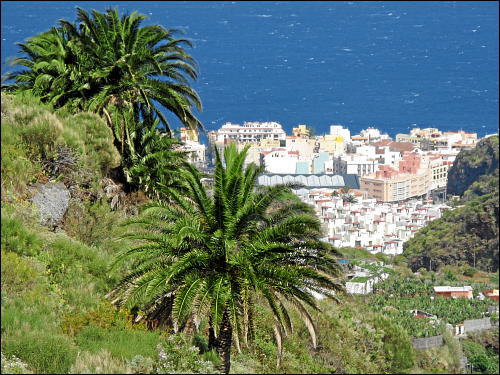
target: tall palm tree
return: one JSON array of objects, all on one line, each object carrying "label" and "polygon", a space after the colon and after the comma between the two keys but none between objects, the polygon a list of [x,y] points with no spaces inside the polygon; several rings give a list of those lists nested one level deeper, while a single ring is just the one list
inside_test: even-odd
[{"label": "tall palm tree", "polygon": [[76,110],[89,110],[102,114],[108,121],[123,152],[127,131],[134,131],[141,120],[149,126],[157,117],[167,132],[171,133],[170,122],[161,110],[165,109],[174,115],[187,127],[197,130],[204,127],[193,113],[192,108],[202,109],[201,101],[196,91],[189,86],[189,79],[197,78],[197,64],[183,47],[192,47],[190,40],[176,37],[180,30],[166,29],[158,25],[140,26],[145,17],[136,12],[120,17],[117,10],[109,9],[104,14],[93,10],[90,14],[77,7],[77,25],[63,19],[59,21],[60,26],[30,39],[26,44],[20,44],[21,51],[27,56],[13,60],[13,64],[26,66],[29,70],[12,73],[6,77],[17,81],[9,87],[15,90],[30,89],[44,101],[49,101],[58,106],[69,106]]},{"label": "tall palm tree", "polygon": [[289,308],[297,310],[306,324],[316,347],[316,334],[314,324],[307,308],[318,309],[313,291],[336,300],[335,292],[343,290],[337,279],[341,272],[333,256],[334,249],[328,244],[320,241],[320,221],[300,204],[277,207],[273,205],[280,196],[291,191],[283,185],[260,189],[256,188],[257,177],[263,170],[252,164],[243,169],[248,146],[240,154],[233,144],[224,150],[225,167],[221,157],[217,151],[213,190],[209,192],[200,181],[199,171],[189,166],[183,177],[188,191],[184,196],[174,189],[167,188],[171,203],[155,203],[146,208],[139,219],[132,221],[130,225],[139,225],[143,229],[132,231],[129,237],[140,241],[138,245],[124,252],[117,261],[131,261],[133,269],[108,296],[116,303],[128,302],[129,306],[158,300],[173,295],[173,316],[178,326],[182,325],[193,310],[198,317],[207,316],[210,325],[209,347],[214,346],[222,360],[224,373],[228,373],[230,368],[230,354],[232,343],[239,349],[241,337],[245,343],[252,337],[253,304],[259,296],[266,301],[274,315],[276,340],[281,353],[281,339],[292,329]]}]

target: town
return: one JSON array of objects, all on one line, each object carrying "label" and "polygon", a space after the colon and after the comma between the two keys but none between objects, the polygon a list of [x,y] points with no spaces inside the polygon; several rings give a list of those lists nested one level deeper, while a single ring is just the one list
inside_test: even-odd
[{"label": "town", "polygon": [[219,130],[208,132],[209,146],[200,144],[197,133],[181,128],[181,140],[185,143],[184,150],[189,152],[191,161],[201,167],[206,166],[214,156],[213,149],[221,150],[230,143],[235,143],[239,149],[249,145],[246,162],[265,166],[265,173],[259,177],[258,184],[268,186],[284,183],[301,184],[300,188],[292,190],[304,201],[314,206],[323,226],[325,239],[337,247],[354,247],[368,250],[372,253],[395,255],[403,253],[403,244],[429,222],[440,217],[444,211],[452,208],[446,204],[447,173],[461,149],[473,149],[479,140],[476,133],[457,131],[443,132],[435,128],[414,128],[407,134],[397,134],[395,140],[372,126],[355,135],[341,125],[330,125],[330,134],[314,136],[310,127],[302,124],[292,129],[292,135],[287,135],[279,122],[246,122],[242,125],[226,122]]}]

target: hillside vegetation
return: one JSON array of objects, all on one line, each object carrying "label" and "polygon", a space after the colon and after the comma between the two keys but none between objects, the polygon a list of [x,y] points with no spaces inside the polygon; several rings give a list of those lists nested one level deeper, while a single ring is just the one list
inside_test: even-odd
[{"label": "hillside vegetation", "polygon": [[[2,96],[2,320],[2,373],[170,373],[175,372],[198,373],[215,373],[220,363],[212,351],[207,351],[207,321],[202,321],[198,329],[175,334],[169,329],[149,330],[146,323],[133,324],[133,316],[128,309],[116,309],[103,297],[118,283],[121,273],[110,267],[115,257],[128,242],[118,236],[124,231],[118,223],[135,216],[135,211],[122,206],[111,210],[111,198],[106,197],[100,182],[119,160],[104,122],[91,114],[68,115],[63,111],[56,112],[28,96]],[[252,345],[243,348],[239,354],[234,348],[231,373],[394,373],[411,371],[426,372],[425,368],[440,368],[444,371],[458,371],[452,348],[446,346],[434,352],[425,353],[412,348],[408,331],[400,325],[399,318],[388,316],[384,310],[368,312],[363,300],[343,298],[339,305],[323,299],[320,303],[321,312],[311,312],[318,334],[318,348],[312,348],[308,330],[298,313],[291,311],[290,316],[294,329],[283,341],[282,361],[277,368],[278,348],[274,337],[272,311],[260,300],[255,301],[255,336]],[[62,225],[54,231],[39,224],[39,219],[30,202],[32,184],[58,179],[71,188],[72,197]],[[68,165],[53,176],[53,169],[45,162],[59,147],[68,148],[76,156],[77,166]],[[130,192],[129,203],[137,205],[146,199]],[[437,366],[431,358],[449,358]]]},{"label": "hillside vegetation", "polygon": [[[192,46],[191,40],[177,37],[179,31],[158,25],[140,25],[146,17],[135,12],[121,16],[116,8],[103,13],[77,8],[76,23],[60,19],[57,26],[20,43],[21,55],[12,62],[24,68],[6,76],[2,86],[1,235],[1,372],[8,373],[389,373],[461,372],[461,346],[444,325],[484,316],[490,301],[464,300],[432,301],[429,286],[454,277],[453,271],[412,274],[401,257],[375,256],[392,275],[373,298],[357,298],[345,294],[343,269],[338,262],[339,251],[322,240],[321,223],[311,207],[292,196],[288,186],[263,187],[256,184],[263,167],[244,163],[248,147],[239,152],[234,144],[215,154],[215,171],[209,180],[192,164],[169,122],[176,117],[188,131],[204,129],[192,110],[201,110],[201,100],[189,83],[198,76],[197,64],[185,49]],[[483,371],[496,370],[494,353],[481,351],[472,343],[468,348]],[[444,345],[432,350],[414,350],[412,338],[443,334]],[[414,318],[406,309],[424,307],[439,316],[439,323]],[[380,267],[364,263],[372,254],[356,254],[351,251],[343,252],[356,264],[378,273]],[[479,210],[465,231],[477,229],[484,213]],[[474,198],[490,213],[489,194]],[[486,283],[474,284],[475,290],[492,285],[486,274]],[[490,233],[476,233],[490,245]],[[481,253],[477,263],[488,268]]]},{"label": "hillside vegetation", "polygon": [[461,200],[455,204],[455,209],[444,213],[443,217],[432,222],[420,231],[404,245],[404,255],[408,260],[410,268],[415,271],[422,267],[434,270],[439,269],[445,265],[468,265],[483,270],[493,272],[497,271],[499,266],[499,194],[498,171],[498,136],[493,136],[479,142],[475,150],[467,151],[461,151],[457,157],[457,161],[450,170],[451,178],[448,182],[448,192],[461,193]]}]

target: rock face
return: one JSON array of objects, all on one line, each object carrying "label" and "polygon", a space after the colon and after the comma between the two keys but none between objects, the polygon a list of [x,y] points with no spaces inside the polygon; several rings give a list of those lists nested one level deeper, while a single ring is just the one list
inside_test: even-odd
[{"label": "rock face", "polygon": [[61,221],[68,207],[70,198],[70,193],[63,183],[48,183],[44,185],[40,185],[36,187],[38,191],[32,199],[32,202],[40,212],[40,223],[47,226],[54,227]]},{"label": "rock face", "polygon": [[494,136],[481,140],[473,150],[461,151],[458,155],[453,165],[448,172],[447,194],[456,195],[462,196],[465,191],[476,181],[483,175],[493,175],[499,164],[498,136]]}]

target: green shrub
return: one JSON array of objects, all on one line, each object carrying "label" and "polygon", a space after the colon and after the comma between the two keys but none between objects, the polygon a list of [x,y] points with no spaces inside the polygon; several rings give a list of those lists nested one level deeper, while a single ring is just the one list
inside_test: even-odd
[{"label": "green shrub", "polygon": [[[116,225],[120,218],[120,211],[111,211],[109,204],[97,202],[93,203],[89,202],[83,202],[75,199],[71,199],[69,204],[68,209],[65,215],[63,226],[67,234],[90,246],[100,246],[106,243],[103,250],[109,251],[109,240],[115,237]],[[122,249],[118,243],[115,250],[108,253],[118,252]]]},{"label": "green shrub", "polygon": [[90,113],[81,113],[65,118],[68,126],[72,128],[73,132],[68,134],[65,138],[70,146],[72,137],[68,135],[77,134],[82,140],[78,149],[86,155],[92,156],[89,160],[95,165],[96,169],[104,173],[110,169],[120,165],[120,155],[113,144],[113,138],[112,131],[98,115]]},{"label": "green shrub", "polygon": [[2,337],[2,349],[5,354],[18,357],[39,373],[45,373],[62,374],[68,372],[76,357],[77,349],[68,337],[45,330],[35,331],[28,331],[6,337]]},{"label": "green shrub", "polygon": [[473,365],[474,372],[479,373],[491,374],[498,373],[499,368],[498,361],[498,355],[491,354],[487,351],[485,347],[473,341],[468,340],[464,340],[462,344],[464,351],[464,353],[467,357],[469,363]]},{"label": "green shrub", "polygon": [[124,360],[130,360],[136,355],[140,355],[153,358],[156,354],[156,347],[160,342],[160,332],[156,331],[132,330],[112,327],[110,328],[104,328],[93,325],[90,325],[83,328],[75,338],[78,345],[81,349],[96,353],[103,349],[107,350],[116,358]]},{"label": "green shrub", "polygon": [[88,246],[64,236],[60,236],[48,245],[47,254],[48,267],[53,275],[60,275],[60,279],[72,275],[68,274],[76,269],[82,272],[89,274],[99,279],[105,280],[107,275],[107,267],[110,260],[106,258],[100,253],[98,249]]},{"label": "green shrub", "polygon": [[107,329],[110,328],[115,328],[133,330],[146,330],[146,326],[144,322],[138,323],[136,324],[132,322],[132,317],[126,310],[118,310],[107,301],[103,300],[96,308],[87,312],[75,311],[65,313],[61,326],[63,332],[68,335],[75,336],[79,334],[84,327],[93,326]]},{"label": "green shrub", "polygon": [[1,132],[1,153],[2,197],[6,196],[8,192],[19,194],[25,190],[27,184],[33,180],[35,176],[40,174],[42,170],[41,164],[28,158],[27,152],[26,148],[22,145],[13,125],[2,119]]},{"label": "green shrub", "polygon": [[373,319],[374,328],[383,332],[383,349],[389,372],[394,373],[400,373],[412,367],[415,359],[415,355],[410,338],[404,329],[391,320],[380,315]]},{"label": "green shrub", "polygon": [[[159,353],[156,365],[156,373],[161,374],[184,373],[197,373],[208,374],[219,373],[214,367],[220,363],[215,364],[209,359],[217,360],[217,356],[213,352],[208,352],[203,355],[198,354],[198,347],[190,345],[190,339],[186,336],[182,334],[176,334],[169,337],[164,344],[159,344],[157,348]],[[208,353],[212,353],[210,356]]]},{"label": "green shrub", "polygon": [[470,266],[464,266],[462,269],[462,274],[465,276],[469,277],[473,277],[475,275],[476,271],[476,269]]},{"label": "green shrub", "polygon": [[12,218],[3,214],[4,210],[2,208],[1,223],[1,248],[7,251],[10,251],[22,255],[32,256],[39,253],[43,244],[42,240],[36,235],[25,229],[25,227],[21,221],[16,218]]},{"label": "green shrub", "polygon": [[24,258],[19,257],[16,253],[10,252],[5,252],[2,248],[1,255],[2,258],[1,267],[2,291],[8,292],[10,294],[22,293],[30,290],[39,283],[39,276],[40,270],[36,268],[32,262]]}]

